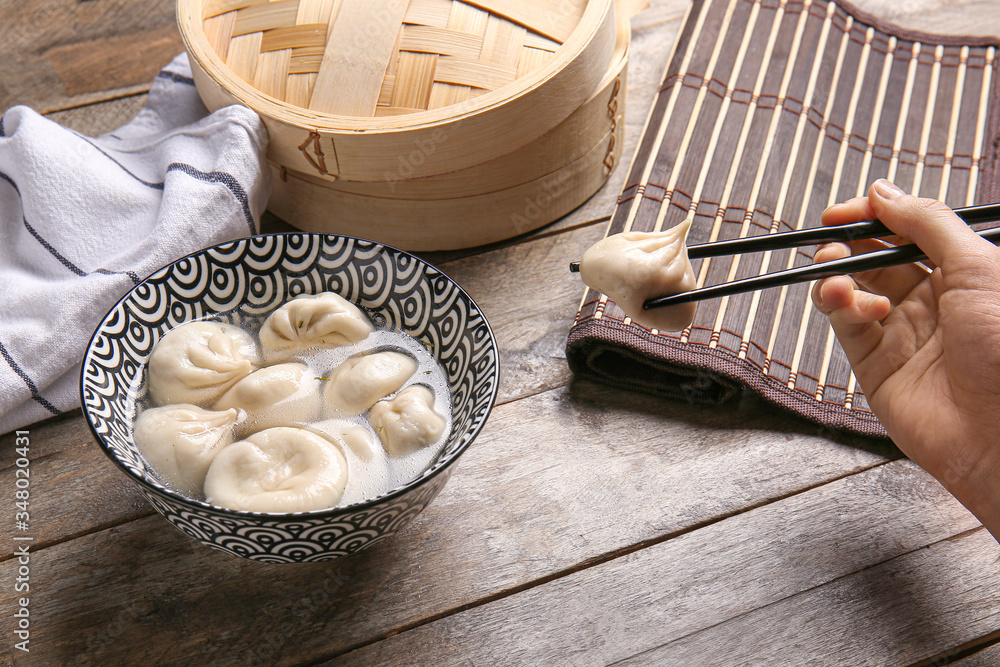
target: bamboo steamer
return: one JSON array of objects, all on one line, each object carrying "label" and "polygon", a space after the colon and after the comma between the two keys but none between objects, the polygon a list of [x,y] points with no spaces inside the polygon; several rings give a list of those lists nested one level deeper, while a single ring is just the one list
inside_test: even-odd
[{"label": "bamboo steamer", "polygon": [[[178,0],[178,22],[188,50],[196,86],[209,109],[240,102],[261,114],[270,134],[268,157],[275,175],[270,210],[302,230],[361,235],[412,250],[454,249],[500,240],[548,223],[576,207],[604,183],[616,160],[615,147],[620,146],[629,32],[627,21],[615,22],[615,0],[562,0],[558,3],[515,0]],[[636,0],[617,0],[619,13],[634,14]]]},{"label": "bamboo steamer", "polygon": [[[289,179],[287,187],[281,188],[273,199],[275,213],[304,221],[303,230],[372,236],[385,243],[412,250],[444,250],[470,247],[498,241],[530,231],[570,212],[594,193],[607,179],[608,169],[602,161],[612,137],[620,144],[622,128],[620,126],[585,155],[554,173],[516,187],[471,197],[431,200],[412,200],[371,197],[332,190],[312,180]],[[378,219],[377,234],[370,234],[373,219]],[[441,219],[452,222],[446,229],[440,225]],[[428,225],[436,230],[434,234],[427,234]]]},{"label": "bamboo steamer", "polygon": [[205,104],[211,109],[242,102],[262,115],[270,135],[269,159],[280,166],[334,180],[378,181],[398,170],[398,158],[422,146],[435,146],[435,159],[413,166],[416,177],[469,167],[505,154],[533,140],[559,124],[595,91],[614,56],[615,32],[613,0],[562,0],[556,4],[525,0],[291,0],[177,0],[178,24],[190,56],[194,79]]},{"label": "bamboo steamer", "polygon": [[560,124],[535,141],[499,158],[462,170],[417,179],[389,179],[379,182],[338,181],[333,184],[310,174],[273,166],[275,184],[270,205],[272,212],[308,231],[375,236],[381,241],[413,250],[439,250],[460,248],[496,242],[541,227],[575,209],[604,184],[618,160],[623,140],[626,79],[630,31],[627,20],[619,22],[617,56],[595,94]]}]

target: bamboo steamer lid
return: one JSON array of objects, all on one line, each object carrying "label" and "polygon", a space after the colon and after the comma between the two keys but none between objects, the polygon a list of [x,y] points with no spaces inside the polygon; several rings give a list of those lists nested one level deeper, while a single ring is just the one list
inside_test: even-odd
[{"label": "bamboo steamer lid", "polygon": [[[615,54],[612,64],[595,93],[560,124],[537,139],[509,153],[468,168],[414,179],[412,165],[433,157],[416,148],[397,160],[397,170],[380,181],[350,181],[342,179],[325,184],[332,190],[363,195],[396,199],[420,200],[454,198],[483,194],[524,184],[561,169],[591,151],[598,142],[608,139],[607,150],[602,159],[608,163],[608,173],[617,160],[618,147],[609,140],[615,126],[623,121],[625,106],[625,78],[631,34],[629,20],[619,20]],[[291,178],[309,179],[309,175],[281,169],[277,172],[284,182]]]},{"label": "bamboo steamer lid", "polygon": [[466,169],[424,178],[390,179],[378,182],[327,181],[305,173],[274,166],[274,186],[270,207],[273,213],[307,231],[361,235],[411,250],[448,250],[495,242],[536,229],[572,211],[604,184],[619,159],[623,138],[627,63],[630,33],[627,19],[619,22],[615,59],[595,93],[563,122],[533,142],[506,155]]},{"label": "bamboo steamer lid", "polygon": [[260,113],[270,133],[269,160],[278,166],[325,180],[381,181],[397,172],[399,159],[417,147],[433,147],[433,158],[413,166],[413,177],[431,176],[471,167],[501,156],[540,137],[567,118],[597,90],[615,55],[614,0],[560,0],[559,4],[525,0],[245,0],[177,0],[178,23],[190,56],[195,83],[210,110],[240,102]]}]

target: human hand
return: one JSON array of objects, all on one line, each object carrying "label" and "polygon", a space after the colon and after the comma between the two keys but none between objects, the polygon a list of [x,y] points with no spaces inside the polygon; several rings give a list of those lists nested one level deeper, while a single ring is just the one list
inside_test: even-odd
[{"label": "human hand", "polygon": [[[912,264],[821,280],[812,288],[815,307],[827,314],[871,407],[897,446],[912,460],[933,475],[1000,540],[1000,249],[976,234],[942,202],[909,196],[888,181],[878,180],[866,196],[832,206],[821,216],[824,226],[878,219],[897,235],[892,244],[915,242],[928,257],[928,266]],[[825,245],[816,251],[815,262],[824,262],[884,247],[877,239]]]}]

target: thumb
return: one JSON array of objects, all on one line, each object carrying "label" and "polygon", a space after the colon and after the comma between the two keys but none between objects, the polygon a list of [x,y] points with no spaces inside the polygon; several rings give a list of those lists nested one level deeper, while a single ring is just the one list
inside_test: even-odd
[{"label": "thumb", "polygon": [[895,233],[911,240],[925,253],[932,262],[946,270],[951,266],[966,262],[970,256],[974,256],[994,247],[991,243],[980,237],[946,205],[936,200],[916,197],[905,193],[897,186],[884,179],[878,179],[869,190],[869,201],[872,209],[878,219]]}]

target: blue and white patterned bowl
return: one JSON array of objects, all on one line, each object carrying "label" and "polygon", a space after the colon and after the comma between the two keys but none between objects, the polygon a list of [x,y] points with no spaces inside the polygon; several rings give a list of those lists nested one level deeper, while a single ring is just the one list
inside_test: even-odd
[{"label": "blue and white patterned bowl", "polygon": [[[84,356],[81,380],[82,410],[99,445],[140,489],[155,509],[184,533],[216,549],[254,560],[277,563],[322,561],[353,553],[390,535],[407,525],[438,493],[451,475],[452,466],[477,436],[493,406],[498,388],[498,357],[496,341],[486,319],[466,292],[440,271],[408,253],[370,241],[331,235],[296,233],[258,236],[225,243],[190,255],[159,270],[129,292],[100,322]],[[366,309],[378,326],[398,328],[424,342],[445,369],[452,394],[452,432],[441,454],[419,478],[374,500],[343,508],[287,514],[268,514],[224,509],[186,497],[162,485],[147,468],[132,440],[132,423],[138,401],[142,400],[142,371],[153,347],[165,332],[186,321],[213,316],[236,322],[264,315],[294,296],[332,290]]]}]

